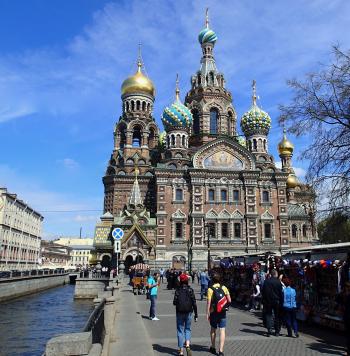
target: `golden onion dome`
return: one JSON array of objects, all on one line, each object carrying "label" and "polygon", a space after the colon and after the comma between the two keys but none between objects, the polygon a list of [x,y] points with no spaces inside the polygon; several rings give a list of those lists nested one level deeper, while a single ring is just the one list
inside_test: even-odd
[{"label": "golden onion dome", "polygon": [[286,135],[286,131],[284,128],[283,132],[283,134],[284,132],[282,141],[278,144],[278,150],[280,155],[289,155],[291,156],[293,154],[294,146],[287,138]]},{"label": "golden onion dome", "polygon": [[294,173],[290,173],[287,179],[287,182],[286,183],[288,188],[296,188],[299,184],[298,180],[295,174]]},{"label": "golden onion dome", "polygon": [[90,253],[89,256],[89,260],[88,258],[89,264],[93,265],[97,263],[97,258],[96,253]]},{"label": "golden onion dome", "polygon": [[154,97],[155,95],[155,88],[152,81],[145,75],[143,74],[142,69],[142,63],[139,59],[137,64],[138,66],[137,72],[133,75],[124,80],[121,87],[121,92],[122,96],[128,94],[145,93],[150,95]]}]

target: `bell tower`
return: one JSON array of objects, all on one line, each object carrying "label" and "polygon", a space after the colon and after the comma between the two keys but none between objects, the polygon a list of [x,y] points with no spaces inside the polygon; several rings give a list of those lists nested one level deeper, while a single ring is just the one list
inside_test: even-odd
[{"label": "bell tower", "polygon": [[232,95],[225,87],[225,82],[224,75],[218,71],[213,53],[214,46],[217,40],[217,35],[209,26],[209,17],[207,8],[206,15],[205,27],[199,34],[198,39],[202,49],[202,55],[200,68],[197,72],[191,79],[191,90],[186,94],[185,104],[190,108],[193,118],[193,122],[190,143],[191,146],[200,146],[220,136],[232,137],[236,135],[236,113],[232,104]]}]

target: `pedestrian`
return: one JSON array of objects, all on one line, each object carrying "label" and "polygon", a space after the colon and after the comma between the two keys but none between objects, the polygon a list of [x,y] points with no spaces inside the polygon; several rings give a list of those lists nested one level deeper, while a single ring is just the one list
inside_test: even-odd
[{"label": "pedestrian", "polygon": [[292,337],[292,329],[294,332],[295,337],[299,337],[298,330],[296,315],[297,308],[296,301],[296,293],[295,289],[291,287],[291,283],[288,278],[284,278],[284,283],[285,287],[283,290],[284,297],[283,306],[283,312],[288,334],[288,337]]},{"label": "pedestrian", "polygon": [[208,291],[209,280],[210,281],[207,271],[209,270],[205,269],[202,273],[201,271],[200,277],[201,289],[200,295],[201,293],[201,302],[203,299],[205,294],[206,295]]},{"label": "pedestrian", "polygon": [[191,280],[193,284],[195,281],[196,272],[193,270],[191,272]]},{"label": "pedestrian", "polygon": [[176,321],[177,327],[178,351],[178,355],[183,355],[183,347],[185,346],[186,351],[188,356],[192,355],[190,347],[191,339],[191,326],[192,314],[194,311],[194,319],[196,323],[198,315],[195,295],[193,289],[188,285],[189,277],[185,274],[180,274],[180,286],[175,292],[173,303],[176,307]]},{"label": "pedestrian", "polygon": [[347,341],[347,356],[350,356],[350,282],[348,281],[346,281],[344,286],[345,294],[345,300],[344,317],[345,333]]},{"label": "pedestrian", "polygon": [[267,335],[268,336],[272,335],[272,330],[273,316],[274,314],[274,326],[275,336],[279,336],[281,327],[281,309],[283,305],[284,296],[283,293],[282,285],[279,279],[277,270],[273,269],[271,272],[271,277],[265,281],[262,291],[263,304],[264,314],[266,319]]},{"label": "pedestrian", "polygon": [[200,284],[200,276],[201,272],[199,269],[196,274],[197,278],[197,283]]},{"label": "pedestrian", "polygon": [[255,280],[253,281],[252,290],[252,294],[251,294],[249,303],[246,305],[245,306],[248,310],[249,308],[251,312],[257,309],[260,309],[260,305],[261,293],[260,287],[257,280]]},{"label": "pedestrian", "polygon": [[[210,334],[211,338],[211,342],[210,353],[220,356],[224,356],[223,352],[225,340],[226,316],[226,312],[228,308],[231,303],[231,299],[230,294],[228,290],[225,286],[221,284],[221,279],[219,274],[215,273],[212,277],[212,286],[208,289],[207,302],[207,319],[210,323],[211,329]],[[220,329],[219,352],[217,355],[216,351],[216,331],[218,327]]]},{"label": "pedestrian", "polygon": [[164,270],[162,267],[160,270],[160,282],[163,283],[164,275]]},{"label": "pedestrian", "polygon": [[160,320],[156,317],[156,303],[158,291],[158,274],[154,272],[153,276],[149,276],[147,281],[148,285],[148,291],[150,299],[150,306],[149,317],[152,321],[156,321]]}]

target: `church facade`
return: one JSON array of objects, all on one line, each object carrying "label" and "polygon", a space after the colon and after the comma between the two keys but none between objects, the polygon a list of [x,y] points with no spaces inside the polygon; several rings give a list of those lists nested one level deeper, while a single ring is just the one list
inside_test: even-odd
[{"label": "church facade", "polygon": [[177,82],[174,102],[164,109],[162,120],[165,132],[161,133],[152,113],[155,97],[154,83],[143,73],[142,59],[138,60],[136,73],[124,81],[121,89],[122,113],[114,128],[114,146],[103,181],[105,190],[104,197],[104,214],[96,227],[94,241],[95,251],[90,262],[95,264],[99,261],[106,264],[114,260],[112,230],[117,227],[122,228],[124,232],[119,259],[127,267],[138,261],[145,261],[155,267],[182,267],[203,268],[207,263],[209,246],[211,259],[246,255],[252,253],[268,251],[280,253],[291,247],[311,245],[317,240],[314,218],[314,193],[311,187],[299,182],[292,167],[293,144],[287,139],[285,131],[278,147],[282,168],[277,168],[273,157],[269,152],[269,133],[272,118],[257,105],[256,85],[253,81],[251,108],[239,120],[244,137],[238,135],[237,128],[238,123],[231,93],[227,90],[224,75],[218,71],[213,52],[217,37],[214,31],[209,28],[208,17],[205,28],[199,33],[199,42],[203,51],[199,69],[191,78],[191,87],[182,104]]}]

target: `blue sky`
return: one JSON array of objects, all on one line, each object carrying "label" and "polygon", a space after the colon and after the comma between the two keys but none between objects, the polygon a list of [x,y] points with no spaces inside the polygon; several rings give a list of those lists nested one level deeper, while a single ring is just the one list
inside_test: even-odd
[{"label": "blue sky", "polygon": [[[235,107],[239,118],[251,105],[251,81],[256,78],[260,105],[272,116],[273,126],[269,136],[270,150],[278,161],[276,146],[281,137],[281,128],[277,126],[278,104],[288,103],[291,95],[285,80],[295,77],[300,78],[330,60],[331,46],[338,43],[345,49],[349,49],[348,22],[350,15],[350,2],[333,0],[257,1],[161,1],[45,0],[2,0],[0,4],[0,146],[0,184],[21,197],[45,216],[43,237],[50,238],[59,235],[79,235],[79,228],[83,227],[83,236],[92,236],[95,223],[102,211],[103,193],[102,177],[113,146],[113,127],[121,112],[120,85],[125,78],[134,72],[138,42],[142,43],[143,57],[148,74],[155,84],[157,92],[154,114],[159,125],[163,108],[173,100],[175,76],[179,73],[182,99],[190,86],[190,77],[199,67],[201,52],[197,37],[204,24],[205,7],[210,7],[211,28],[219,35],[214,51],[218,69],[224,73],[228,87],[233,95]],[[294,164],[301,179],[308,163],[298,160],[298,155],[313,139],[307,134],[302,138],[290,137],[296,145]]]}]

